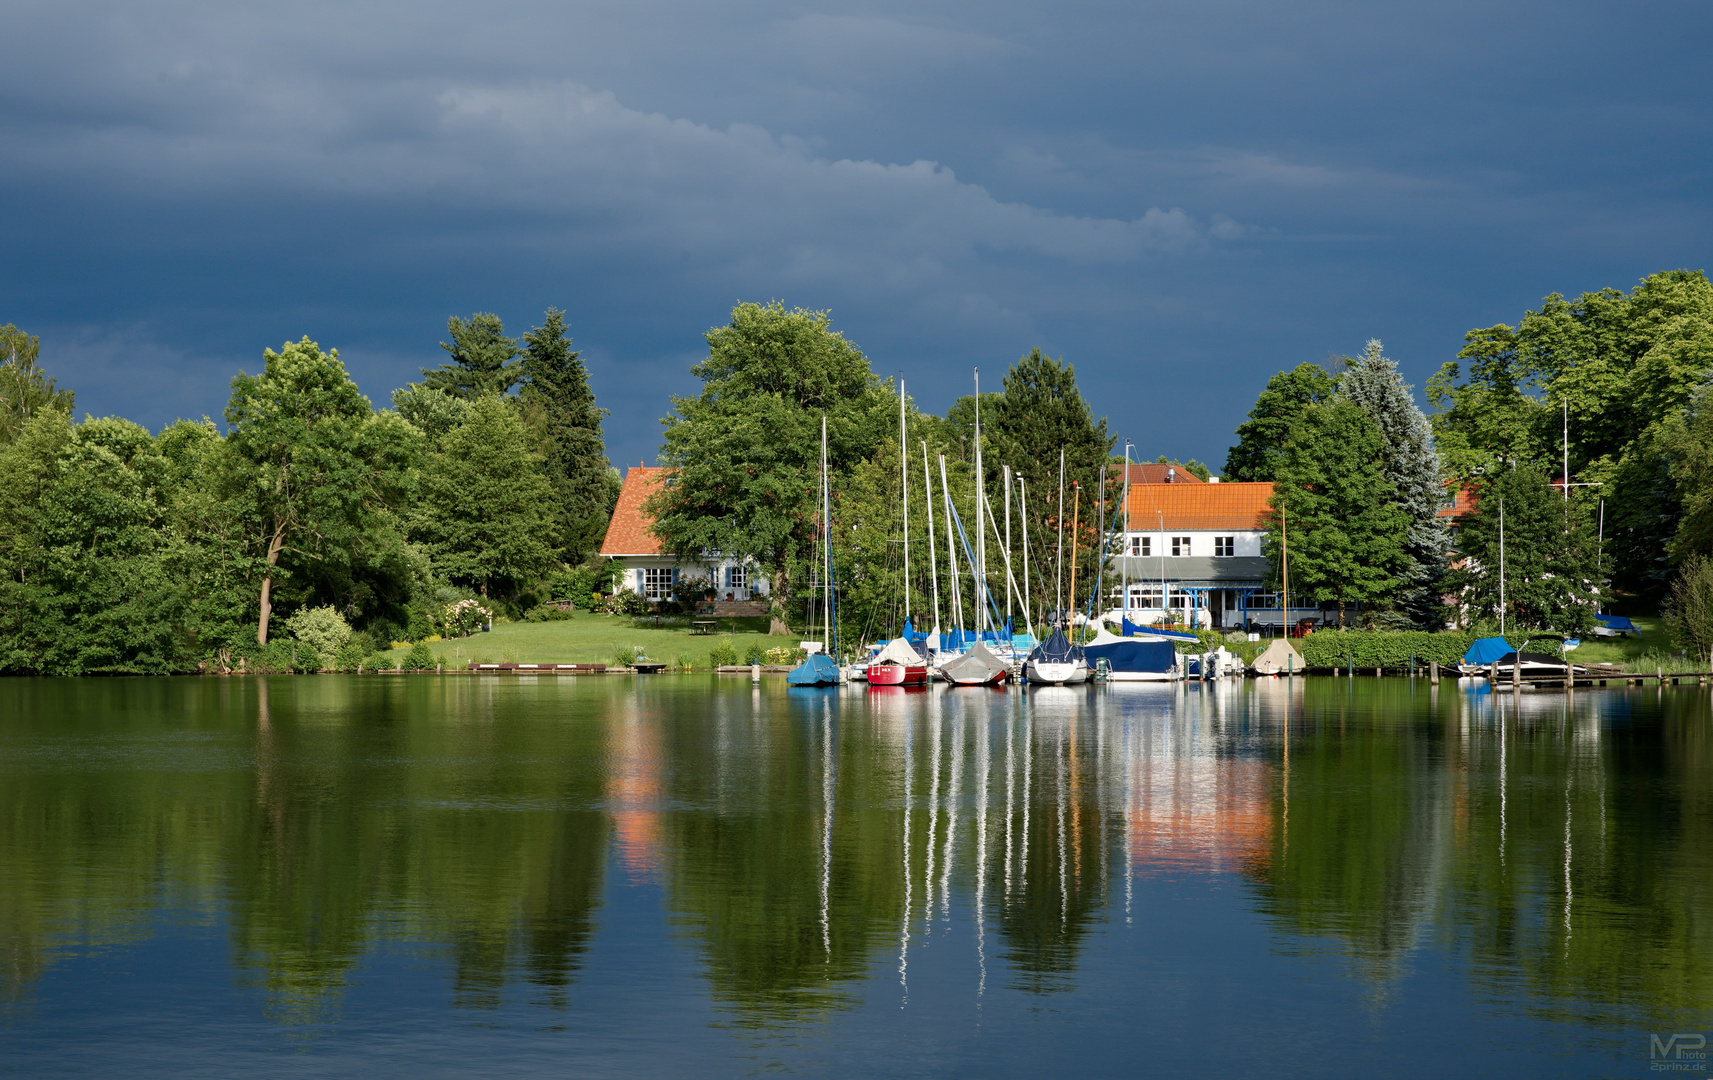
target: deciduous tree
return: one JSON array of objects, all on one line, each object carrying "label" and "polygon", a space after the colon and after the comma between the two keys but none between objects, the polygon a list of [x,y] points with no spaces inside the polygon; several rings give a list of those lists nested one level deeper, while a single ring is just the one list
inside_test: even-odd
[{"label": "deciduous tree", "polygon": [[1337,390],[1338,378],[1317,365],[1306,362],[1289,371],[1282,371],[1270,378],[1244,422],[1236,428],[1239,444],[1230,448],[1223,472],[1224,479],[1234,482],[1263,482],[1275,479],[1285,444],[1299,420],[1316,405],[1326,402]]},{"label": "deciduous tree", "polygon": [[56,409],[67,414],[72,413],[74,396],[72,391],[57,389],[54,379],[46,375],[38,365],[40,340],[10,324],[0,327],[0,442],[8,442],[15,438],[34,415],[46,409]]},{"label": "deciduous tree", "polygon": [[493,393],[477,399],[465,421],[448,433],[423,467],[418,502],[412,513],[412,535],[429,549],[436,570],[448,579],[475,587],[486,597],[496,585],[506,589],[535,579],[553,563],[551,487],[542,473],[542,458],[531,449],[526,431],[512,404]]},{"label": "deciduous tree", "polygon": [[[1501,569],[1506,625],[1520,628],[1553,630],[1578,636],[1591,630],[1600,595],[1595,569],[1595,545],[1585,503],[1577,499],[1568,505],[1538,469],[1525,467],[1501,470],[1480,488],[1476,509],[1458,520],[1457,547],[1463,564],[1450,575],[1450,585],[1459,590],[1471,619],[1498,619],[1501,608]],[[1501,508],[1503,521],[1503,560],[1500,551]]]},{"label": "deciduous tree", "polygon": [[826,415],[831,467],[841,474],[872,455],[895,417],[895,403],[860,351],[831,327],[829,313],[786,308],[778,300],[765,305],[744,302],[734,307],[730,323],[707,331],[708,358],[691,369],[704,384],[697,398],[673,397],[660,459],[673,473],[648,504],[664,547],[687,558],[708,551],[756,559],[770,580],[776,629],[781,627],[801,574],[812,564],[820,502],[818,481],[821,420]]}]

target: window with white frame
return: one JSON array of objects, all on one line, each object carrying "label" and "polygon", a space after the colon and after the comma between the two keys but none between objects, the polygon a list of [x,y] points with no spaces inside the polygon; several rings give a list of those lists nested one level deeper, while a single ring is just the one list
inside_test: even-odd
[{"label": "window with white frame", "polygon": [[1245,606],[1251,609],[1275,609],[1280,606],[1281,598],[1278,592],[1264,591],[1259,591],[1249,595]]},{"label": "window with white frame", "polygon": [[728,566],[725,573],[726,579],[725,586],[729,589],[743,591],[749,589],[749,578],[747,566]]},{"label": "window with white frame", "polygon": [[1131,536],[1130,541],[1129,554],[1134,557],[1149,557],[1151,553],[1151,537],[1143,536]]},{"label": "window with white frame", "polygon": [[1214,537],[1214,556],[1219,557],[1225,557],[1234,556],[1235,542],[1235,536]]},{"label": "window with white frame", "polygon": [[1174,557],[1191,555],[1191,536],[1174,536],[1171,540],[1171,553]]},{"label": "window with white frame", "polygon": [[1161,605],[1161,587],[1131,586],[1129,607],[1133,609],[1159,609]]},{"label": "window with white frame", "polygon": [[674,583],[676,572],[674,568],[658,568],[651,567],[643,569],[643,594],[646,599],[653,600],[663,599],[670,595]]}]

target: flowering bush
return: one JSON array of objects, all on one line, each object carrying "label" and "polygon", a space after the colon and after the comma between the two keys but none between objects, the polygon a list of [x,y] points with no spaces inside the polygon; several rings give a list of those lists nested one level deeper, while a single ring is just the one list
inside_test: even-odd
[{"label": "flowering bush", "polygon": [[292,637],[314,652],[318,657],[330,659],[336,656],[352,636],[352,629],[344,618],[331,606],[325,606],[300,610],[285,620]]},{"label": "flowering bush", "polygon": [[474,599],[463,599],[449,605],[445,609],[441,619],[442,624],[448,632],[448,636],[465,637],[492,619],[492,612],[482,606]]}]

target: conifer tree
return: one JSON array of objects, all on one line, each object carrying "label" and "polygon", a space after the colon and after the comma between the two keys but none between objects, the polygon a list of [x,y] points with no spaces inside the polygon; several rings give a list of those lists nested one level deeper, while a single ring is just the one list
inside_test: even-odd
[{"label": "conifer tree", "polygon": [[1395,599],[1403,583],[1400,576],[1408,564],[1404,543],[1409,519],[1395,502],[1395,490],[1383,471],[1384,440],[1376,425],[1361,408],[1340,396],[1305,413],[1280,454],[1275,491],[1270,502],[1275,514],[1265,548],[1277,569],[1282,564],[1280,516],[1288,536],[1289,583],[1292,594],[1337,604],[1339,626],[1344,627],[1348,603],[1385,604]]},{"label": "conifer tree", "polygon": [[448,331],[454,342],[440,344],[451,356],[452,362],[433,369],[423,368],[423,386],[471,400],[488,393],[508,394],[522,376],[517,339],[505,337],[502,320],[492,313],[477,312],[466,321],[454,316],[448,319]]},{"label": "conifer tree", "polygon": [[521,395],[524,419],[534,435],[545,464],[543,469],[554,491],[557,544],[562,561],[578,563],[598,547],[617,496],[604,446],[602,422],[608,411],[598,406],[579,352],[572,349],[561,310],[550,307],[542,325],[525,334],[521,372],[525,384]]},{"label": "conifer tree", "polygon": [[1381,341],[1371,338],[1362,357],[1350,362],[1339,383],[1339,393],[1364,411],[1379,431],[1383,442],[1382,472],[1394,491],[1392,498],[1408,519],[1404,549],[1410,563],[1404,573],[1407,583],[1398,596],[1399,613],[1416,629],[1437,630],[1443,627],[1446,613],[1442,598],[1450,532],[1436,515],[1446,493],[1431,428],[1398,371],[1395,363],[1383,355]]}]

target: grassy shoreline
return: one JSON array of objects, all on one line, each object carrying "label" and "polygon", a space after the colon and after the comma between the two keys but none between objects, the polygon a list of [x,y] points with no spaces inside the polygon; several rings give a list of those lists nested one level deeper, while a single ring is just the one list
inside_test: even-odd
[{"label": "grassy shoreline", "polygon": [[766,634],[767,618],[720,620],[714,634],[693,634],[689,616],[662,617],[656,629],[652,615],[638,618],[576,612],[571,619],[551,622],[496,623],[492,632],[474,634],[468,637],[428,643],[438,659],[449,666],[461,667],[471,663],[612,663],[616,652],[640,645],[649,659],[676,665],[687,660],[691,666],[708,669],[710,650],[722,643],[736,650],[740,660],[754,644],[764,650],[783,646],[795,648],[802,638]]}]

